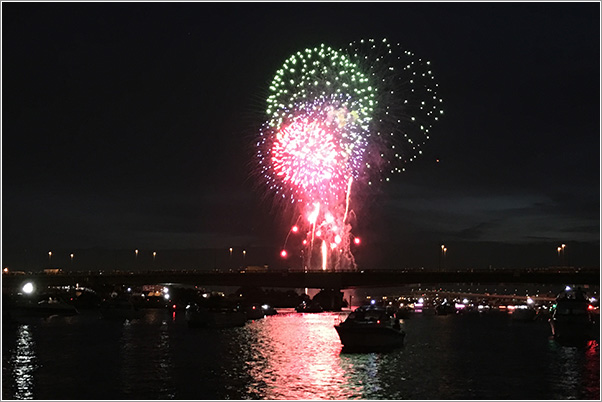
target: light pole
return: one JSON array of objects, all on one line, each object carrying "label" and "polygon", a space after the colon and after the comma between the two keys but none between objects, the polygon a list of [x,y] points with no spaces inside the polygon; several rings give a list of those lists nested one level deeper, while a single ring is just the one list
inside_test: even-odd
[{"label": "light pole", "polygon": [[445,257],[447,254],[447,247],[443,247],[443,269],[445,269]]},{"label": "light pole", "polygon": [[229,264],[228,268],[231,269],[232,269],[232,259],[233,249],[231,246],[229,249]]},{"label": "light pole", "polygon": [[566,264],[566,256],[565,252],[566,244],[562,244],[561,246],[562,250],[562,265],[565,266]]},{"label": "light pole", "polygon": [[443,244],[439,247],[441,247],[441,251],[439,257],[439,271],[443,270],[442,269],[442,265],[443,255],[445,247]]},{"label": "light pole", "polygon": [[50,266],[51,264],[52,251],[49,251],[48,253],[49,261]]},{"label": "light pole", "polygon": [[73,263],[74,255],[72,252],[70,255],[71,266],[73,266]]},{"label": "light pole", "polygon": [[245,265],[245,260],[246,254],[246,250],[243,250],[243,268]]}]

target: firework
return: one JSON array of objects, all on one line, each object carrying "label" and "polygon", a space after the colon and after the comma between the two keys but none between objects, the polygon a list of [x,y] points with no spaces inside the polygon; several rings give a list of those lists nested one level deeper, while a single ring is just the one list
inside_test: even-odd
[{"label": "firework", "polygon": [[413,161],[422,154],[425,143],[429,139],[432,126],[443,115],[442,100],[437,93],[438,87],[430,60],[419,57],[412,52],[403,48],[399,43],[391,43],[385,39],[378,41],[371,39],[350,43],[348,52],[351,60],[355,60],[359,67],[365,70],[374,86],[378,88],[377,106],[372,114],[372,125],[367,135],[370,145],[364,157],[364,178],[369,185],[376,181],[388,181],[393,174],[403,172],[407,164]]},{"label": "firework", "polygon": [[[353,183],[388,180],[391,173],[403,171],[404,164],[410,162],[422,152],[421,147],[428,138],[432,122],[438,118],[440,100],[434,90],[436,86],[428,61],[416,58],[413,54],[387,42],[368,41],[352,42],[347,50],[336,50],[325,45],[300,51],[288,58],[277,72],[270,85],[266,111],[268,118],[262,127],[257,145],[261,174],[268,187],[277,197],[294,205],[298,216],[297,221],[287,236],[285,247],[291,234],[304,236],[301,242],[305,268],[344,269],[355,267],[351,246],[359,245],[359,239],[352,234],[351,209]],[[288,252],[284,248],[281,254],[285,258]]]}]

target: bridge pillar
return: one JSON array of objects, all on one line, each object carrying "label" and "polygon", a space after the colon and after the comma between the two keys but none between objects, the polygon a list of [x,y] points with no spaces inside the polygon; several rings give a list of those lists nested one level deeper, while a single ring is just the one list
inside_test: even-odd
[{"label": "bridge pillar", "polygon": [[341,311],[343,304],[343,299],[344,293],[339,289],[322,289],[319,293],[314,296],[313,300],[318,302],[324,310],[331,311]]}]

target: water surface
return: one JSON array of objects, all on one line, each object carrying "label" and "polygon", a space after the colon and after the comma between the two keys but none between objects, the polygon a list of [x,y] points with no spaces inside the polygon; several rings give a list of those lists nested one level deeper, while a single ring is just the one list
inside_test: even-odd
[{"label": "water surface", "polygon": [[31,320],[26,323],[3,323],[3,399],[290,399],[344,399],[600,399],[599,350],[598,343],[578,346],[562,346],[551,340],[548,322],[514,322],[505,316],[453,315],[443,316],[416,315],[401,322],[407,334],[405,346],[390,353],[344,353],[333,325],[344,313],[302,314],[283,309],[280,314],[253,321],[240,328],[213,330],[187,328],[183,315],[150,308],[141,319],[119,322],[100,319],[96,312],[84,312],[78,316]]}]

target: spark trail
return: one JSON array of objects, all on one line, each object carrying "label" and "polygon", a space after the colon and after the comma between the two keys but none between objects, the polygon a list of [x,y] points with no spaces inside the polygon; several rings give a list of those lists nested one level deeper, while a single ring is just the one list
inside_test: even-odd
[{"label": "spark trail", "polygon": [[297,222],[289,232],[281,256],[289,256],[285,249],[290,241],[299,243],[305,269],[353,269],[355,265],[352,249],[361,243],[352,232],[351,215],[355,206],[352,191],[356,182],[372,185],[376,181],[389,181],[389,174],[404,171],[404,165],[422,153],[421,147],[428,138],[432,124],[442,114],[430,63],[387,41],[363,40],[350,44],[348,49],[336,49],[323,45],[297,52],[285,61],[272,80],[266,108],[267,120],[261,128],[257,148],[261,176],[270,191],[281,200],[295,206]]}]

